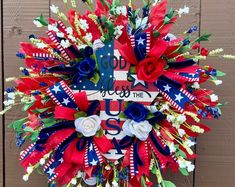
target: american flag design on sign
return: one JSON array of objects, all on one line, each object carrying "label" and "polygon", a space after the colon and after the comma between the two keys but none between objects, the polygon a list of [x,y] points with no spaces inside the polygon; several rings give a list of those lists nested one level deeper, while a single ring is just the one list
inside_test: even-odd
[{"label": "american flag design on sign", "polygon": [[[119,118],[120,113],[124,110],[124,101],[133,101],[141,103],[147,106],[151,104],[158,94],[156,86],[137,79],[136,74],[128,74],[130,66],[120,55],[118,48],[119,44],[116,42],[111,42],[95,52],[96,53],[100,74],[100,81],[96,84],[95,84],[88,80],[83,80],[77,85],[75,85],[71,88],[75,91],[86,91],[88,95],[89,100],[94,100],[98,99],[101,103],[101,107],[100,116],[102,120],[102,127],[107,138],[113,141],[114,145],[125,136],[122,131],[122,126],[125,120]],[[110,152],[104,156],[109,159],[114,160],[118,159],[124,156],[125,150],[121,150],[117,148],[109,151]]]}]

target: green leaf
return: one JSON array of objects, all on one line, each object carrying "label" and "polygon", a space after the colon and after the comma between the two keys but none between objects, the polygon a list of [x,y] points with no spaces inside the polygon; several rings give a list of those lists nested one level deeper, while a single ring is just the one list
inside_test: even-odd
[{"label": "green leaf", "polygon": [[176,185],[170,181],[163,180],[165,181],[162,182],[164,187],[176,187]]},{"label": "green leaf", "polygon": [[42,113],[48,110],[50,108],[44,108],[42,109],[36,109],[32,111],[35,113]]},{"label": "green leaf", "polygon": [[217,75],[215,76],[221,77],[226,75],[227,74],[221,71],[218,71],[217,69]]},{"label": "green leaf", "polygon": [[160,36],[160,32],[158,31],[154,31],[153,34],[155,38],[159,37]]},{"label": "green leaf", "polygon": [[127,118],[125,114],[122,112],[121,112],[119,116],[119,118],[121,118],[124,119],[122,118],[126,119]]},{"label": "green leaf", "polygon": [[32,142],[36,142],[38,138],[39,132],[37,129],[36,131],[35,131],[32,133],[31,138]]},{"label": "green leaf", "polygon": [[96,134],[97,137],[101,137],[103,134],[103,130],[101,128]]},{"label": "green leaf", "polygon": [[151,119],[150,118],[154,117],[154,116],[150,111],[147,116],[147,119]]},{"label": "green leaf", "polygon": [[157,173],[157,169],[155,165],[154,165],[151,170],[151,171],[155,176]]},{"label": "green leaf", "polygon": [[49,127],[55,124],[56,124],[57,121],[53,118],[52,117],[50,118],[46,118],[42,119],[43,124],[44,122],[44,127],[47,128],[45,127]]},{"label": "green leaf", "polygon": [[41,16],[36,18],[35,20],[39,21],[43,26],[48,26],[49,23],[47,21],[43,15],[41,15]]},{"label": "green leaf", "polygon": [[24,130],[25,132],[29,132],[33,133],[35,131],[30,127],[25,127]]},{"label": "green leaf", "polygon": [[209,37],[213,34],[202,34],[202,36],[198,37],[195,41],[195,42],[208,41],[209,41]]},{"label": "green leaf", "polygon": [[180,171],[182,175],[187,176],[189,176],[189,174],[186,168],[180,168],[179,171]]},{"label": "green leaf", "polygon": [[94,75],[94,77],[90,79],[94,84],[97,84],[99,82],[100,78],[99,72],[98,74],[97,71]]},{"label": "green leaf", "polygon": [[23,118],[19,120],[13,122],[7,127],[12,128],[13,128],[17,133],[22,132],[22,125],[26,122],[28,118],[26,117],[27,118]]},{"label": "green leaf", "polygon": [[74,119],[77,119],[81,117],[86,117],[88,115],[84,112],[80,111],[80,112],[75,113],[74,117],[76,118]]},{"label": "green leaf", "polygon": [[188,157],[186,155],[182,150],[178,149],[176,153],[175,154],[176,156],[180,156],[184,158]]},{"label": "green leaf", "polygon": [[164,19],[164,25],[169,24],[174,14],[174,9],[171,8],[169,11],[168,15],[167,13]]},{"label": "green leaf", "polygon": [[30,107],[32,107],[35,102],[36,101],[31,101],[33,102],[27,103],[25,104],[22,109],[23,111],[27,111]]}]

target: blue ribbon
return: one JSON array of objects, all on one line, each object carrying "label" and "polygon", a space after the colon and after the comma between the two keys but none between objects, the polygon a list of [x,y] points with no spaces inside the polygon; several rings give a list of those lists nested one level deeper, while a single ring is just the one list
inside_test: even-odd
[{"label": "blue ribbon", "polygon": [[161,144],[160,144],[158,140],[152,131],[149,133],[149,136],[152,141],[154,145],[157,149],[157,151],[158,149],[160,153],[166,156],[169,156],[170,154],[170,150],[168,146],[165,147],[167,148],[163,148]]}]

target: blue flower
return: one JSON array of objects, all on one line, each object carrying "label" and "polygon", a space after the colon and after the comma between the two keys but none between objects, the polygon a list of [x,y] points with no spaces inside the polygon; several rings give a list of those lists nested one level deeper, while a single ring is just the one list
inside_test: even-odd
[{"label": "blue flower", "polygon": [[144,107],[144,105],[137,103],[134,102],[132,103],[125,109],[124,113],[128,118],[133,120],[137,122],[140,122],[145,120],[147,116],[149,111]]},{"label": "blue flower", "polygon": [[90,58],[85,58],[85,59],[78,63],[77,68],[79,76],[83,77],[87,77],[90,78],[94,76],[94,72],[96,64],[94,60]]}]

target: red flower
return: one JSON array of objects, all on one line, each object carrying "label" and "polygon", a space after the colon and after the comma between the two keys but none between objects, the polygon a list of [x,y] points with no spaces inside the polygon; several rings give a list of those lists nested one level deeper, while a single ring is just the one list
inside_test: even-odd
[{"label": "red flower", "polygon": [[137,67],[136,70],[138,78],[138,79],[143,80],[147,82],[155,82],[158,78],[159,77],[163,74],[165,65],[165,61],[163,60],[158,60],[152,57],[149,57],[140,62]]},{"label": "red flower", "polygon": [[202,48],[201,51],[201,55],[204,56],[208,56],[209,54],[208,50],[206,48]]},{"label": "red flower", "polygon": [[192,48],[194,50],[198,49],[200,46],[201,45],[197,43],[193,45]]}]

